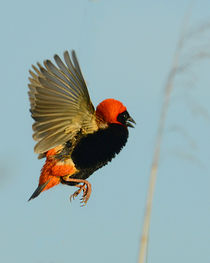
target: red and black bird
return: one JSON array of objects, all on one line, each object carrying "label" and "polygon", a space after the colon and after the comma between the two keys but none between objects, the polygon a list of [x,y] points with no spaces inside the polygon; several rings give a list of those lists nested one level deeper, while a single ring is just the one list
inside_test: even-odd
[{"label": "red and black bird", "polygon": [[33,125],[33,138],[37,143],[34,149],[35,153],[39,154],[39,158],[45,157],[46,161],[41,171],[38,187],[29,199],[30,200],[36,197],[42,192],[60,183],[78,187],[78,189],[70,198],[74,198],[82,192],[82,203],[86,205],[91,193],[91,185],[86,179],[98,169],[105,165],[115,157],[126,144],[128,137],[128,127],[133,127],[132,123],[136,123],[130,116],[126,108],[120,101],[113,99],[106,99],[99,104],[95,110],[89,96],[88,90],[79,65],[75,52],[74,50],[70,56],[67,50],[64,54],[64,61],[56,54],[54,58],[56,65],[49,60],[43,62],[44,66],[38,63],[38,67],[32,66],[33,71],[30,70],[29,98],[31,107],[30,109],[32,117],[35,122]]}]

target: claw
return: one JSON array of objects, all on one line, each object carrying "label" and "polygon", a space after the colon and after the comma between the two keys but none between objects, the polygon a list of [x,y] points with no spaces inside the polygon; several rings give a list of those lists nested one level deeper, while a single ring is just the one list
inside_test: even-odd
[{"label": "claw", "polygon": [[70,196],[70,201],[71,203],[72,199],[74,200],[80,193],[82,189],[80,189],[82,188],[78,189],[75,193]]},{"label": "claw", "polygon": [[[81,192],[82,190],[83,192],[81,199],[80,198],[81,207],[85,206],[87,204],[87,200],[88,201],[91,194],[91,185],[88,181],[80,179],[76,179],[70,178],[72,182],[76,182],[79,183],[75,186],[79,188],[75,193],[70,196],[70,202],[76,198]],[[78,184],[80,183],[84,183],[82,185]]]}]

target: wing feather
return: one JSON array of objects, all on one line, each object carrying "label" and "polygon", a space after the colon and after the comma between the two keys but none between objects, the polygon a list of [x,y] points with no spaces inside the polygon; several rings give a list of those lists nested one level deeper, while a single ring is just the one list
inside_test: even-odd
[{"label": "wing feather", "polygon": [[58,55],[55,55],[54,58],[57,65],[63,73],[67,75],[65,76],[68,76],[69,80],[73,82],[75,86],[76,85],[80,85],[82,84],[77,76],[76,72],[75,71],[74,67],[70,67],[69,70],[67,68]]},{"label": "wing feather", "polygon": [[54,57],[57,66],[49,60],[45,60],[42,67],[41,63],[37,63],[37,67],[32,65],[33,70],[29,71],[30,75],[29,80],[29,98],[31,106],[30,111],[35,122],[32,127],[34,131],[33,137],[37,142],[34,149],[36,153],[42,154],[43,153],[74,138],[78,132],[88,133],[92,133],[98,129],[95,117],[95,110],[91,102],[85,81],[84,80],[75,51],[72,51],[72,61],[69,54],[66,50],[64,53],[65,64],[57,54]]}]

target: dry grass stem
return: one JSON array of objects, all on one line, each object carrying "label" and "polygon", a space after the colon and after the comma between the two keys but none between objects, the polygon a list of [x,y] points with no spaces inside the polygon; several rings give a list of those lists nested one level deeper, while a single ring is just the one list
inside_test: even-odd
[{"label": "dry grass stem", "polygon": [[[209,60],[210,56],[210,41],[208,37],[210,32],[210,22],[203,24],[192,30],[188,28],[188,22],[191,15],[193,1],[186,14],[181,29],[180,37],[175,51],[171,69],[168,75],[165,86],[164,95],[158,127],[153,157],[151,167],[147,198],[141,239],[140,244],[138,263],[145,263],[147,258],[148,241],[153,199],[158,169],[159,165],[160,153],[166,121],[169,105],[172,103],[171,96],[175,86],[175,80],[178,76],[182,78],[191,76],[186,85],[180,85],[186,87],[192,87],[187,91],[191,91],[193,86],[195,88],[196,77],[193,73],[193,67],[197,62],[197,64],[204,60]],[[191,99],[188,93],[187,105],[193,115],[201,115],[206,121],[210,122],[210,115],[203,105],[199,105],[196,101]],[[182,159],[186,159],[197,163],[201,167],[205,168],[201,160],[191,153],[176,151],[175,153],[182,157]],[[182,129],[178,126],[174,126],[184,137],[188,137],[188,141],[192,148],[196,149],[197,146],[195,142],[184,129]]]},{"label": "dry grass stem", "polygon": [[162,106],[158,129],[155,146],[153,158],[151,168],[149,185],[145,212],[143,226],[139,252],[139,258],[138,263],[145,263],[146,259],[148,243],[150,223],[153,199],[158,168],[160,155],[160,150],[162,142],[165,125],[171,95],[174,85],[173,86],[174,79],[178,71],[179,60],[182,49],[183,48],[188,24],[189,17],[191,13],[191,7],[185,16],[180,37],[174,56],[171,70],[169,72],[165,87],[164,96],[164,100]]}]

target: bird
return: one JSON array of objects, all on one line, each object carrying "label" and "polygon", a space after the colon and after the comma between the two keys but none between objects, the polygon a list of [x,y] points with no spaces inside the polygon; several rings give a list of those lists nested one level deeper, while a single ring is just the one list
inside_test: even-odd
[{"label": "bird", "polygon": [[128,137],[128,127],[134,127],[135,121],[129,114],[126,107],[118,100],[111,98],[103,100],[95,109],[91,101],[87,87],[75,52],[73,49],[70,54],[66,50],[63,55],[63,61],[58,55],[54,55],[54,63],[49,60],[45,60],[42,65],[38,63],[29,70],[30,74],[28,88],[31,115],[34,121],[32,126],[33,132],[33,139],[37,142],[34,148],[34,152],[38,155],[38,159],[45,158],[45,162],[41,171],[38,186],[29,199],[29,201],[35,198],[41,193],[61,183],[62,184],[77,187],[77,190],[70,196],[70,200],[75,199],[81,192],[81,206],[86,205],[91,195],[91,185],[86,179],[97,170],[105,165],[113,159],[121,150],[126,144]]}]

